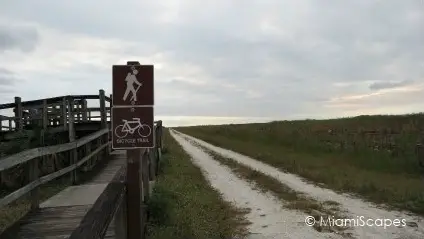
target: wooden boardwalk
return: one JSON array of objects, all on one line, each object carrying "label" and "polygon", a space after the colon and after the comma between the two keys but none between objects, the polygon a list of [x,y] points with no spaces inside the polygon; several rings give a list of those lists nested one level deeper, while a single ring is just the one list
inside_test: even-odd
[{"label": "wooden boardwalk", "polygon": [[[114,151],[110,160],[106,166],[92,179],[80,185],[68,187],[40,204],[40,209],[27,215],[23,218],[12,228],[10,228],[8,233],[2,237],[21,239],[63,239],[68,238],[71,234],[78,226],[84,217],[109,183],[126,162],[126,156],[124,151]],[[113,221],[109,227],[105,237],[109,239],[115,238],[114,225]]]},{"label": "wooden boardwalk", "polygon": [[[111,97],[106,97],[104,90],[99,90],[99,95],[72,95],[23,102],[19,97],[15,97],[15,103],[0,104],[0,110],[13,109],[14,116],[0,115],[0,146],[3,145],[0,151],[0,187],[7,175],[17,176],[13,170],[22,169],[19,176],[26,176],[24,183],[20,183],[20,188],[0,198],[0,209],[11,204],[24,196],[29,200],[31,205],[28,213],[0,234],[0,239],[71,239],[94,238],[144,239],[148,217],[147,206],[154,180],[157,176],[162,153],[162,121],[155,121],[153,129],[155,144],[154,148],[123,151],[110,151],[111,127],[109,120],[111,116]],[[69,177],[72,185],[40,203],[40,186],[59,178]],[[10,153],[5,151],[4,145],[18,146],[22,142],[37,142],[37,145],[25,144],[22,151]],[[87,100],[99,100],[100,107],[87,108]],[[53,170],[44,171],[50,162],[54,162]],[[97,167],[101,163],[100,171],[93,175]],[[84,178],[87,173],[92,176],[90,179]],[[105,107],[108,101],[110,107]]]}]

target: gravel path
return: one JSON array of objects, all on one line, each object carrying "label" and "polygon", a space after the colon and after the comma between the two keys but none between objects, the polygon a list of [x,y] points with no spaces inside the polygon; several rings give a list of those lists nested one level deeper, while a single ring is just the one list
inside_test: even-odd
[{"label": "gravel path", "polygon": [[[352,233],[355,238],[364,239],[370,238],[377,239],[420,239],[424,238],[424,218],[420,216],[405,212],[397,211],[390,211],[380,208],[373,204],[349,195],[337,193],[331,190],[319,187],[307,182],[299,176],[283,172],[274,167],[240,154],[233,151],[214,146],[206,142],[184,134],[177,135],[173,135],[184,147],[201,167],[215,178],[220,178],[225,181],[227,176],[231,175],[230,170],[225,169],[203,152],[192,145],[185,139],[181,136],[187,137],[205,147],[225,157],[230,158],[238,162],[279,180],[282,183],[299,192],[302,192],[319,201],[334,201],[340,203],[340,206],[346,211],[350,218],[356,219],[358,223],[362,223],[358,220],[362,217],[364,222],[374,223],[374,226],[359,226],[353,227]],[[278,213],[266,219],[266,224],[283,224],[282,231],[277,229],[280,227],[268,227],[265,234],[270,233],[273,229],[277,233],[281,233],[278,238],[309,238],[309,236],[316,235],[312,228],[294,222],[304,222],[306,215],[302,215],[296,212],[279,209]],[[226,184],[241,184],[238,186],[234,185],[230,186],[228,198],[235,198],[232,200],[242,199],[253,202],[249,206],[256,206],[256,208],[266,208],[270,211],[272,207],[279,208],[276,204],[275,199],[271,200],[271,196],[261,195],[256,191],[247,189],[247,184],[242,181],[231,176],[235,180]],[[380,222],[386,218],[386,225],[395,219],[399,220],[398,224],[402,224],[402,219],[405,219],[406,226],[378,226]],[[260,225],[264,224],[265,218],[259,218],[255,230],[260,231]],[[315,238],[327,238],[328,234],[319,233]],[[241,192],[246,192],[251,191],[250,196],[246,197],[247,194],[241,198]],[[282,219],[290,218],[290,222],[282,222],[278,220],[279,216]],[[297,235],[304,230],[305,232],[304,237]],[[223,184],[216,187],[221,190]],[[221,173],[225,175],[220,176]]]},{"label": "gravel path", "polygon": [[171,134],[183,148],[192,158],[193,163],[199,167],[212,186],[222,193],[223,199],[232,202],[238,208],[246,208],[250,209],[246,217],[252,224],[247,227],[250,233],[249,239],[282,239],[286,238],[299,239],[342,238],[341,236],[327,233],[325,234],[318,232],[311,227],[305,226],[305,219],[307,215],[296,211],[283,209],[278,199],[271,195],[262,193],[255,189],[254,186],[239,178],[228,168],[215,161],[212,157],[199,148],[193,145],[188,141],[171,130]]}]

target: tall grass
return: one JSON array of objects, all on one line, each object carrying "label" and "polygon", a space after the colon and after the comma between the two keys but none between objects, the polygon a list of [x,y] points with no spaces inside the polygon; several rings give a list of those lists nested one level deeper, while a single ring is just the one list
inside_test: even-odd
[{"label": "tall grass", "polygon": [[421,141],[421,130],[424,125],[424,118],[422,114],[397,116],[364,116],[352,118],[325,120],[288,121],[237,125],[201,126],[176,128],[182,132],[204,140],[216,145],[237,151],[275,166],[283,170],[300,175],[313,182],[319,183],[336,190],[358,194],[367,199],[375,202],[382,203],[424,214],[424,184],[422,179],[423,171],[418,165],[417,158],[414,152],[416,143]]}]

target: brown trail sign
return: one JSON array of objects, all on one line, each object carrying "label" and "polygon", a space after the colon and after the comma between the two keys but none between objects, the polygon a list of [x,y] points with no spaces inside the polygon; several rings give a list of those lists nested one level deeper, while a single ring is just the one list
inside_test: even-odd
[{"label": "brown trail sign", "polygon": [[153,148],[155,143],[153,137],[154,117],[153,113],[154,95],[153,79],[154,75],[153,71],[154,69],[153,65],[142,65],[129,63],[128,65],[114,65],[112,68],[113,97],[112,118],[112,149],[119,149]]},{"label": "brown trail sign", "polygon": [[[127,165],[127,220],[128,222],[127,227],[128,239],[141,239],[145,238],[144,233],[143,222],[145,213],[141,198],[141,183],[140,173],[142,168],[147,167],[146,148],[152,148],[155,146],[154,129],[154,113],[153,109],[154,101],[154,69],[153,65],[146,65],[142,66],[139,62],[127,62],[127,65],[114,65],[112,68],[113,84],[112,107],[111,111],[112,115],[111,119],[112,123],[112,149],[126,149],[128,158]],[[144,197],[143,203],[146,203],[147,197]],[[148,186],[142,188],[149,190]],[[147,185],[149,184],[147,178]]]},{"label": "brown trail sign", "polygon": [[149,107],[118,107],[120,108],[112,107],[112,120],[113,124],[112,127],[113,133],[112,148],[117,149],[151,148],[155,146],[153,127],[154,127],[154,112],[153,107],[147,106]]},{"label": "brown trail sign", "polygon": [[153,81],[154,77],[154,69],[153,65],[114,65],[112,69],[113,85],[113,106],[154,106],[154,85]]}]

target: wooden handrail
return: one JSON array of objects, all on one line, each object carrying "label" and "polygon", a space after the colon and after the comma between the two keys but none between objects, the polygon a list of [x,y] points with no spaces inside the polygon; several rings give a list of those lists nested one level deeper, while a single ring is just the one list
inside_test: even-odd
[{"label": "wooden handrail", "polygon": [[[68,143],[30,149],[15,154],[0,158],[0,172],[14,167],[20,164],[26,163],[29,170],[28,180],[26,185],[0,199],[0,207],[7,205],[31,192],[31,211],[39,208],[39,186],[64,175],[69,173],[72,184],[78,184],[77,168],[84,165],[90,170],[93,165],[91,160],[110,146],[110,138],[111,130],[108,121],[111,117],[111,97],[105,96],[104,90],[99,90],[99,95],[70,95],[30,101],[22,101],[20,97],[15,97],[15,103],[0,104],[0,109],[13,108],[14,116],[10,117],[0,115],[0,129],[5,128],[9,130],[1,136],[5,139],[12,139],[33,136],[42,138],[45,133],[63,132],[68,131],[69,135]],[[87,214],[78,228],[72,233],[71,238],[103,238],[112,219],[117,213],[118,209],[126,208],[126,183],[120,178],[109,183],[107,187]],[[141,160],[140,168],[143,198],[144,202],[149,199],[149,180],[154,180],[158,172],[157,167],[161,158],[162,136],[162,121],[154,121],[155,142],[156,146],[152,149],[146,149],[144,154],[134,157],[135,160]],[[38,162],[44,156],[59,153],[69,151],[70,165],[47,175],[41,176],[39,170]],[[80,125],[75,123],[95,121],[96,117],[100,119],[99,125],[101,129],[89,135],[76,140],[76,128],[86,129],[87,125]],[[87,107],[87,99],[98,99],[101,107]],[[86,153],[82,158],[78,157],[80,147],[84,147]],[[28,127],[29,124],[41,129],[42,134]],[[92,149],[91,144],[96,139],[96,149]],[[123,175],[127,174],[126,167],[122,167]],[[146,215],[142,205],[140,215]],[[139,227],[144,227],[145,220],[143,219]],[[100,112],[99,116],[94,116],[92,112]],[[137,187],[127,191],[137,192]],[[119,220],[126,224],[122,215]],[[130,205],[139,205],[132,200]],[[2,125],[2,121],[6,121],[7,126]],[[106,107],[106,100],[110,104]],[[93,127],[90,123],[88,128]],[[11,126],[14,121],[14,127]]]},{"label": "wooden handrail", "polygon": [[[78,100],[89,99],[99,99],[99,95],[64,95],[66,96],[61,96],[49,98],[33,100],[29,101],[22,101],[22,107],[30,107],[36,105],[42,105],[44,100],[49,104],[57,103],[61,103],[63,98]],[[16,103],[7,103],[5,104],[0,104],[0,110],[5,109],[12,108],[16,107]],[[108,102],[112,101],[111,100],[110,97],[105,96],[105,100]]]},{"label": "wooden handrail", "polygon": [[[129,199],[126,193],[128,183],[125,177],[126,171],[126,167],[122,166],[121,170],[107,186],[103,192],[97,199],[93,206],[87,213],[78,227],[72,233],[69,239],[103,239],[112,220],[115,216],[115,238],[127,238],[126,231],[127,223],[137,223],[128,219],[125,211],[128,207]],[[160,148],[161,150],[162,142],[156,144],[155,148],[149,150],[145,153],[141,155],[142,167],[140,171],[142,173],[143,187],[144,200],[141,211],[142,217],[146,218],[146,201],[149,197],[149,189],[148,187],[150,179],[155,179],[158,172],[157,169],[151,167],[157,167],[161,157]],[[155,121],[155,131],[156,137],[160,142],[162,139],[162,121]],[[143,219],[140,226],[141,231],[143,231],[146,223],[146,219]]]},{"label": "wooden handrail", "polygon": [[79,225],[72,233],[68,239],[91,239],[104,238],[109,225],[113,217],[121,206],[125,199],[126,189],[126,180],[125,175],[126,169],[126,165],[121,167],[121,168],[99,197],[97,199],[94,204],[84,217]]},{"label": "wooden handrail", "polygon": [[57,145],[30,149],[13,155],[8,156],[4,158],[0,159],[0,171],[10,168],[14,166],[45,155],[53,154],[77,148],[109,132],[109,129],[103,129],[96,132],[73,142]]},{"label": "wooden handrail", "polygon": [[79,167],[97,153],[109,145],[110,144],[109,142],[104,144],[98,148],[89,155],[83,158],[82,160],[75,164],[73,164],[67,167],[50,174],[44,176],[11,193],[1,199],[0,200],[0,207],[7,205],[21,197],[29,192],[33,189],[52,180],[72,171]]},{"label": "wooden handrail", "polygon": [[0,115],[0,120],[14,120],[15,118],[16,117],[10,116],[8,116]]}]

